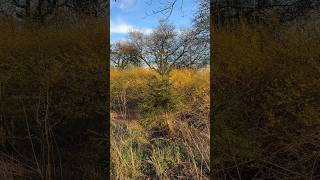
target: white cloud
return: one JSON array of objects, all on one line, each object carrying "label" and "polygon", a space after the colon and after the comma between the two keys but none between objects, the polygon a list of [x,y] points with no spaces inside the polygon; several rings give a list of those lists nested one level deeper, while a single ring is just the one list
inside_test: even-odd
[{"label": "white cloud", "polygon": [[132,25],[130,25],[123,21],[119,20],[115,22],[111,20],[110,23],[110,32],[113,33],[119,33],[121,34],[129,32],[130,30],[134,28]]},{"label": "white cloud", "polygon": [[152,29],[148,28],[137,28],[139,29],[135,29],[146,34],[150,34],[152,31]]},{"label": "white cloud", "polygon": [[121,1],[119,8],[120,7],[122,9],[127,9],[135,5],[136,4],[136,0],[125,0]]},{"label": "white cloud", "polygon": [[119,0],[115,2],[112,0],[110,4],[111,4],[110,7],[112,8],[116,6],[118,8],[122,10],[129,10],[134,7],[137,3],[137,0]]},{"label": "white cloud", "polygon": [[148,28],[140,28],[129,24],[122,20],[119,19],[116,21],[111,20],[110,23],[110,32],[113,33],[121,34],[125,34],[131,31],[139,31],[147,34],[151,33],[152,29]]}]

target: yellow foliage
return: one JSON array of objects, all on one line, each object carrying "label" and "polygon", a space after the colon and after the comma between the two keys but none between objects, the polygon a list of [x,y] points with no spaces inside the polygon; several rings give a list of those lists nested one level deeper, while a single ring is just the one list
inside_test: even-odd
[{"label": "yellow foliage", "polygon": [[[127,102],[134,101],[144,101],[140,99],[145,98],[148,92],[148,84],[150,79],[154,77],[159,80],[162,78],[159,74],[152,70],[144,68],[137,68],[135,69],[127,70],[111,69],[110,73],[111,97],[111,102],[118,103],[119,95],[123,99]],[[191,106],[196,105],[199,103],[204,104],[209,107],[209,100],[210,82],[209,69],[198,70],[182,69],[174,69],[169,75],[169,79],[173,92],[183,99],[182,100]]]}]

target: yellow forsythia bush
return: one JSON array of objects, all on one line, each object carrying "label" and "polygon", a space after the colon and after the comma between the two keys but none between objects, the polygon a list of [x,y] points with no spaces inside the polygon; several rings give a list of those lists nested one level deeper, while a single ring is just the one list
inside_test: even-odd
[{"label": "yellow forsythia bush", "polygon": [[[127,108],[131,105],[135,106],[129,108],[135,108],[146,101],[149,94],[152,79],[156,78],[155,79],[160,82],[162,77],[154,71],[144,68],[137,68],[130,70],[125,70],[111,69],[110,77],[111,81],[110,83],[111,91],[111,107],[115,110],[119,108],[119,104],[126,104]],[[191,108],[199,103],[209,105],[209,87],[210,82],[209,71],[208,69],[198,70],[198,71],[186,69],[175,69],[170,73],[169,77],[170,89],[172,93],[171,97],[178,107],[187,104]]]},{"label": "yellow forsythia bush", "polygon": [[184,95],[184,99],[189,103],[193,105],[205,104],[207,105],[211,104],[209,103],[210,95],[209,97],[210,85],[210,80],[209,69],[204,69],[196,71],[184,69],[185,70],[173,70],[170,75],[170,80],[175,91]]}]

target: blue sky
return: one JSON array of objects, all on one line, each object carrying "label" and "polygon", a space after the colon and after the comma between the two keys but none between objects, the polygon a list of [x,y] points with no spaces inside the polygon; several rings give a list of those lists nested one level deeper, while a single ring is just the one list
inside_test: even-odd
[{"label": "blue sky", "polygon": [[[152,12],[153,11],[159,10],[159,8],[165,6],[163,5],[170,0],[117,0],[117,2],[112,1],[110,5],[110,21],[111,31],[110,29],[111,37],[111,43],[121,40],[126,40],[127,32],[131,30],[139,30],[146,33],[151,32],[152,28],[156,27],[160,19],[166,16],[159,14],[154,15]],[[183,28],[188,27],[192,24],[192,19],[197,9],[197,5],[196,0],[177,0],[177,4],[176,4],[171,16],[170,15],[169,22],[177,28]]]}]

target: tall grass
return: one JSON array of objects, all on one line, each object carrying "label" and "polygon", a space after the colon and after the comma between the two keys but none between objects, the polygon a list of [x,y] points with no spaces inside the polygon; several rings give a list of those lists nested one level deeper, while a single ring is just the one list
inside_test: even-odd
[{"label": "tall grass", "polygon": [[107,147],[97,139],[105,133],[104,124],[106,116],[106,86],[107,42],[103,20],[87,19],[76,24],[55,23],[47,26],[42,26],[30,24],[21,24],[8,20],[1,21],[0,26],[0,125],[1,132],[0,159],[5,168],[4,174],[0,174],[0,178],[19,178],[23,177],[47,179],[65,179],[84,178],[97,179],[105,177],[104,167],[101,165],[104,160]]},{"label": "tall grass", "polygon": [[199,71],[185,70],[175,70],[166,78],[161,77],[153,71],[142,68],[128,70],[111,70],[111,107],[112,112],[111,127],[111,156],[112,160],[111,171],[111,178],[116,179],[141,179],[145,178],[158,179],[209,179],[209,87],[209,74],[208,70]]},{"label": "tall grass", "polygon": [[319,129],[320,125],[320,80],[320,53],[319,49],[320,35],[319,29],[311,23],[303,28],[285,26],[276,24],[268,25],[249,25],[244,22],[237,25],[225,26],[214,30],[215,36],[213,48],[213,79],[212,99],[214,99],[212,109],[214,118],[212,122],[214,142],[211,151],[213,157],[211,162],[213,165],[212,176],[219,179],[320,179],[319,169],[320,139]]}]

